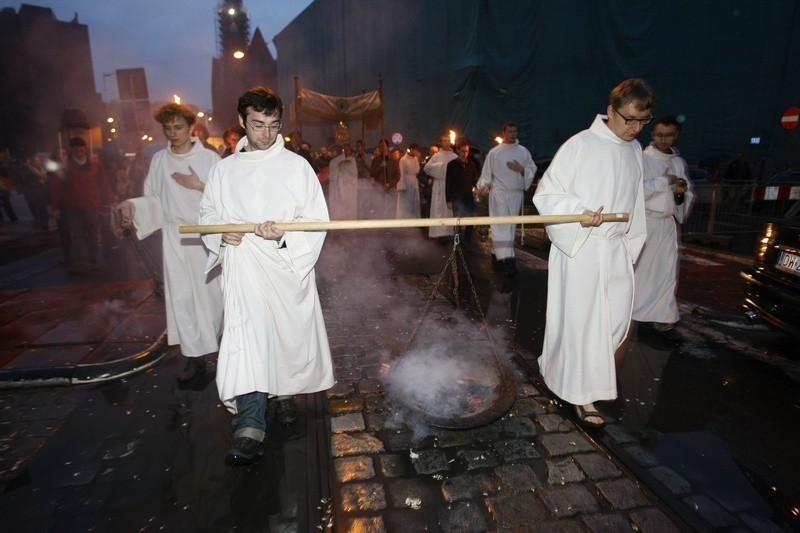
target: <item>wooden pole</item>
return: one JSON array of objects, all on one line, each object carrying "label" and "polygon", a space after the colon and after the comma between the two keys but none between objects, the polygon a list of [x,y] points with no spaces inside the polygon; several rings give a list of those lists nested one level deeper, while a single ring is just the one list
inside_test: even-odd
[{"label": "wooden pole", "polygon": [[[276,222],[276,226],[283,231],[322,231],[352,229],[383,229],[398,228],[468,226],[499,224],[552,224],[584,222],[589,219],[589,215],[578,215],[564,214],[559,215],[496,216],[486,217],[399,219],[353,220],[318,221],[314,222]],[[256,223],[244,224],[198,225],[184,225],[179,227],[179,234],[254,233]],[[630,214],[624,213],[608,213],[602,215],[604,222],[627,222]]]}]

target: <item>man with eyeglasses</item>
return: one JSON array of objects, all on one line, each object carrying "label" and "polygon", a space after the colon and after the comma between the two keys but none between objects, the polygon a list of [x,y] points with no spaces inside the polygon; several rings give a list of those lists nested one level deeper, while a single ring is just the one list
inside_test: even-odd
[{"label": "man with eyeglasses", "polygon": [[687,166],[674,146],[682,128],[675,116],[666,115],[655,122],[652,133],[653,140],[644,151],[644,189],[647,235],[647,239],[635,267],[635,293],[633,313],[633,320],[637,322],[652,322],[654,330],[670,338],[677,338],[673,325],[681,319],[676,298],[678,268],[678,238],[677,224],[681,223],[689,216],[694,196],[688,176]]},{"label": "man with eyeglasses", "polygon": [[225,318],[216,378],[220,399],[235,416],[233,423],[233,444],[225,458],[230,465],[250,464],[262,455],[267,426],[266,416],[269,398],[277,397],[276,418],[284,424],[292,423],[300,416],[297,407],[291,399],[292,395],[318,392],[332,387],[334,383],[330,350],[315,280],[315,266],[326,236],[326,232],[282,231],[274,222],[327,221],[329,217],[323,192],[313,168],[303,157],[286,149],[280,132],[283,107],[280,97],[268,87],[254,87],[241,94],[238,103],[239,121],[246,131],[233,155],[221,161],[211,169],[201,204],[200,224],[254,223],[254,233],[230,233],[202,235],[211,255],[207,269],[222,264]]},{"label": "man with eyeglasses", "polygon": [[[529,151],[518,142],[518,128],[515,122],[506,122],[502,129],[502,141],[487,153],[477,186],[480,193],[489,195],[489,216],[516,216],[521,215],[525,192],[532,184],[537,168]],[[516,276],[516,260],[514,246],[516,224],[491,224],[492,249],[491,253],[492,265],[496,270],[503,270],[507,276]]]},{"label": "man with eyeglasses", "polygon": [[[546,384],[557,396],[574,405],[578,423],[587,427],[600,428],[606,424],[593,402],[616,399],[617,395],[615,366],[620,366],[626,349],[625,342],[630,326],[634,294],[633,266],[645,241],[646,234],[643,189],[643,151],[636,137],[652,118],[651,111],[655,102],[655,93],[643,79],[629,79],[616,86],[609,95],[606,115],[597,115],[589,129],[579,132],[560,147],[536,189],[533,200],[540,214],[588,214],[586,222],[548,225],[546,229],[552,245],[550,249],[546,323],[542,354],[539,360],[540,370]],[[630,213],[630,221],[602,223],[603,210]]]}]

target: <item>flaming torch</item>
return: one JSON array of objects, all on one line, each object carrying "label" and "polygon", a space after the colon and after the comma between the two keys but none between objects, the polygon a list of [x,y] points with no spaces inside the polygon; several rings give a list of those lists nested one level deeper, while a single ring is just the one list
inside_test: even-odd
[{"label": "flaming torch", "polygon": [[450,143],[453,145],[455,145],[456,137],[456,132],[453,130],[449,130],[449,135]]}]

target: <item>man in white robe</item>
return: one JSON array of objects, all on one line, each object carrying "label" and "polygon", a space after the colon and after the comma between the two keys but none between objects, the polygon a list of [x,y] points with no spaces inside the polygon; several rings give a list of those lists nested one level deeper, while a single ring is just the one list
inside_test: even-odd
[{"label": "man in white robe", "polygon": [[374,184],[370,172],[372,157],[366,150],[365,145],[363,140],[357,140],[354,156],[358,171],[358,219],[363,219],[372,218],[372,199]]},{"label": "man in white robe", "polygon": [[331,219],[340,220],[351,220],[358,219],[358,169],[352,149],[349,143],[343,143],[343,152],[331,160],[329,168],[328,202]]},{"label": "man in white robe", "polygon": [[[507,121],[503,126],[502,135],[502,142],[490,150],[487,154],[477,186],[479,193],[484,194],[489,193],[489,216],[514,216],[521,215],[525,192],[532,184],[537,168],[529,151],[519,144],[517,124]],[[492,265],[498,270],[502,268],[508,275],[514,275],[516,271],[516,261],[514,247],[516,224],[491,224],[492,246]]]},{"label": "man in white robe", "polygon": [[[442,135],[441,140],[442,148],[430,158],[424,166],[423,171],[433,180],[431,197],[430,218],[449,218],[453,216],[452,210],[448,205],[446,199],[446,172],[448,163],[457,158],[457,154],[453,151],[449,135]],[[453,228],[448,226],[430,226],[429,231],[429,237],[438,238],[440,243],[446,244],[454,233]]]},{"label": "man in white robe", "polygon": [[652,322],[654,329],[660,332],[670,332],[680,317],[676,296],[678,273],[678,240],[677,223],[682,223],[689,215],[694,197],[685,162],[674,147],[680,132],[680,124],[674,116],[668,115],[656,120],[652,133],[653,141],[644,151],[644,190],[647,232],[647,240],[635,267],[635,291],[633,319],[638,322]]},{"label": "man in white robe", "polygon": [[418,176],[420,168],[419,156],[420,150],[419,144],[411,143],[407,151],[399,161],[400,179],[397,185],[398,194],[397,203],[396,218],[400,219],[411,218],[421,218],[421,212],[419,186]]},{"label": "man in white robe", "polygon": [[255,233],[204,234],[203,239],[211,254],[208,269],[222,263],[225,319],[216,378],[220,399],[234,414],[234,442],[225,459],[230,465],[249,464],[263,454],[268,397],[318,392],[330,388],[334,382],[330,350],[316,285],[314,268],[325,238],[325,232],[281,231],[274,222],[328,221],[328,212],[321,187],[313,169],[304,158],[286,149],[280,132],[283,103],[271,89],[256,86],[241,95],[238,106],[240,121],[246,132],[233,155],[221,161],[212,168],[201,204],[200,224],[253,223]]},{"label": "man in white robe", "polygon": [[179,234],[179,225],[196,224],[206,179],[210,169],[220,158],[215,151],[206,149],[199,138],[190,136],[196,113],[184,105],[168,104],[156,111],[155,118],[161,125],[168,140],[167,147],[154,155],[144,182],[144,196],[127,200],[115,207],[117,219],[124,228],[134,227],[138,238],[142,240],[161,228],[162,238],[165,302],[169,345],[179,344],[186,361],[176,379],[185,383],[206,369],[205,356],[218,351],[222,320],[222,308],[219,272],[205,273],[208,254],[200,238]]},{"label": "man in white robe", "polygon": [[[632,312],[634,285],[633,265],[644,243],[646,236],[642,179],[643,171],[642,148],[635,138],[652,118],[650,111],[656,99],[653,90],[641,79],[630,79],[615,87],[610,94],[606,116],[598,115],[590,127],[567,140],[559,149],[537,187],[533,200],[540,214],[585,214],[589,218],[586,222],[547,225],[547,233],[552,243],[550,250],[546,322],[543,351],[538,363],[545,383],[560,398],[575,405],[578,422],[589,427],[602,427],[605,422],[592,403],[599,400],[611,400],[617,397],[615,363],[621,363]],[[630,213],[629,222],[602,222],[602,210]]]}]

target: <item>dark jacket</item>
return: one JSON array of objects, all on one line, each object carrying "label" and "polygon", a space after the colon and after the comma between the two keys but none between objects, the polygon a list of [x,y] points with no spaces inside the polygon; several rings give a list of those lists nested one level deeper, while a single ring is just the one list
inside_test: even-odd
[{"label": "dark jacket", "polygon": [[479,177],[477,167],[473,160],[468,158],[464,162],[460,158],[456,158],[448,163],[446,171],[445,190],[446,202],[452,202],[458,200],[466,203],[471,200],[473,195],[472,191]]},{"label": "dark jacket", "polygon": [[[373,157],[370,169],[370,173],[375,182],[387,189],[396,189],[396,185],[400,180],[399,164],[392,154],[382,155]],[[388,164],[384,167],[380,164],[384,161]]]}]

